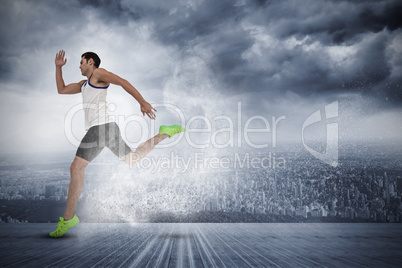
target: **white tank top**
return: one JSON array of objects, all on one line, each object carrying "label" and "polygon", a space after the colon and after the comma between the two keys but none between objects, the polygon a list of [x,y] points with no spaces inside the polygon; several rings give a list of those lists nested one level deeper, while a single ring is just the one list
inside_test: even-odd
[{"label": "white tank top", "polygon": [[114,122],[113,118],[108,114],[106,102],[107,90],[109,86],[105,87],[98,87],[94,86],[90,83],[91,75],[89,79],[82,84],[81,89],[83,100],[83,106],[85,117],[85,127],[86,131],[93,126],[100,125],[112,122]]}]

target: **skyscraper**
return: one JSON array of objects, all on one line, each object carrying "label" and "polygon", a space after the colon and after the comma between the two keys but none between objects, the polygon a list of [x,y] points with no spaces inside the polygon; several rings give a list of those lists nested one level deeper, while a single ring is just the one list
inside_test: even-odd
[{"label": "skyscraper", "polygon": [[54,195],[56,191],[56,186],[52,185],[47,185],[45,188],[45,197],[48,198]]},{"label": "skyscraper", "polygon": [[398,175],[397,180],[397,191],[400,193],[402,193],[402,177],[399,177]]}]

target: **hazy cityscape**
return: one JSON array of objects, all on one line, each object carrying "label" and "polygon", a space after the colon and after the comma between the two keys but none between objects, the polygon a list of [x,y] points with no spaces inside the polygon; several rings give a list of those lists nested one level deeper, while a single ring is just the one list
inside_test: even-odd
[{"label": "hazy cityscape", "polygon": [[[237,154],[233,157],[227,156],[228,162],[233,161],[234,165],[221,168],[189,167],[185,172],[181,169],[168,168],[152,174],[151,168],[140,170],[140,168],[125,169],[115,160],[108,160],[108,154],[103,154],[87,168],[85,186],[80,201],[85,220],[92,222],[101,222],[164,221],[163,215],[176,215],[176,220],[187,216],[187,221],[219,221],[220,214],[223,221],[244,221],[244,215],[248,215],[250,221],[303,221],[307,220],[363,222],[401,222],[402,205],[401,201],[402,187],[401,155],[396,150],[374,154],[372,149],[358,150],[349,147],[350,153],[340,159],[340,165],[336,168],[326,165],[302,151],[294,149],[275,153],[268,158],[265,153],[253,154],[254,163],[249,164],[250,154]],[[69,163],[13,165],[4,160],[1,169],[0,182],[1,222],[41,222],[56,221],[58,216],[50,212],[56,207],[61,214],[67,198],[69,179]],[[267,162],[259,167],[257,159],[273,161],[282,161],[282,165],[273,166]],[[49,212],[44,216],[35,217],[41,210]]]}]

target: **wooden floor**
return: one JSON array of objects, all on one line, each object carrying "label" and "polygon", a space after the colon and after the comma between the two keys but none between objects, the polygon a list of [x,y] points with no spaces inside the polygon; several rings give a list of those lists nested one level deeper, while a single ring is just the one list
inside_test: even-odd
[{"label": "wooden floor", "polygon": [[402,267],[402,224],[316,223],[304,224],[300,223],[234,224],[178,224],[149,223],[133,224],[111,224],[81,223],[72,229],[61,239],[48,238],[48,232],[56,228],[56,224],[0,224],[0,267],[7,267]]}]

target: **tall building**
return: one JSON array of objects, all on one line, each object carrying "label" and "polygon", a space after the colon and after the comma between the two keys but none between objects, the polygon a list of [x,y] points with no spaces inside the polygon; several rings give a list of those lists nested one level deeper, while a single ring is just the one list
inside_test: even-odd
[{"label": "tall building", "polygon": [[396,180],[397,184],[397,191],[400,193],[402,193],[402,177],[398,176]]},{"label": "tall building", "polygon": [[387,204],[390,202],[389,183],[390,185],[389,180],[389,179],[386,172],[384,172],[384,184],[385,196],[386,202]]},{"label": "tall building", "polygon": [[45,188],[45,197],[48,198],[52,196],[54,196],[54,195],[56,191],[56,186],[52,185],[47,185]]},{"label": "tall building", "polygon": [[302,187],[301,178],[299,178],[299,186],[298,184],[299,188],[299,195],[301,199],[302,197]]},{"label": "tall building", "polygon": [[384,172],[384,188],[387,194],[389,193],[389,180],[386,172]]},{"label": "tall building", "polygon": [[275,201],[278,197],[277,194],[277,180],[276,173],[274,173],[274,182],[273,187]]}]

